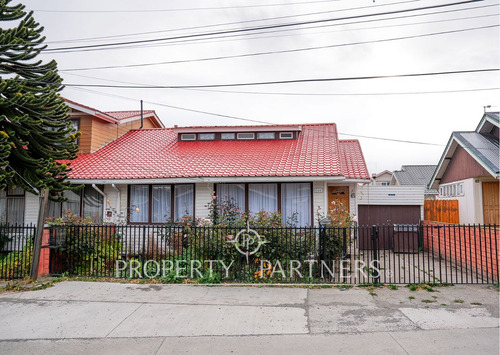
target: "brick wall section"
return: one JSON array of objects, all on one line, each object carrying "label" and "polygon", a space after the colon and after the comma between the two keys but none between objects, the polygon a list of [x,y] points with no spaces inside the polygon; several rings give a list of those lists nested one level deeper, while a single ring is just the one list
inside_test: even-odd
[{"label": "brick wall section", "polygon": [[467,268],[468,272],[476,274],[480,277],[483,276],[483,280],[499,282],[499,249],[500,229],[481,225],[461,225],[440,223],[423,221],[423,242],[424,250],[429,252],[437,257],[451,261],[459,267]]},{"label": "brick wall section", "polygon": [[46,247],[50,246],[49,245],[49,237],[50,233],[48,228],[47,230],[47,228],[43,230],[42,241],[42,247],[40,252],[40,256],[38,273],[38,277],[43,276],[48,276],[50,271],[49,272],[50,258],[50,249]]}]

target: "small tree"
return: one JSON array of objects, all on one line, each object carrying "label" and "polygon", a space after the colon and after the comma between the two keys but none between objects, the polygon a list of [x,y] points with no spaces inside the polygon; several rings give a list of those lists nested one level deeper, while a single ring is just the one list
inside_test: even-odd
[{"label": "small tree", "polygon": [[[60,196],[60,192],[71,188],[66,179],[70,169],[63,161],[74,159],[78,150],[75,141],[80,133],[74,132],[69,117],[69,109],[59,92],[62,88],[62,80],[57,71],[57,65],[54,60],[44,63],[36,58],[46,47],[43,43],[45,39],[42,35],[43,28],[33,19],[33,12],[24,12],[24,5],[9,6],[10,0],[0,0],[0,74],[0,189],[10,186],[18,186],[35,194],[34,188],[51,190],[52,198]],[[13,22],[14,26],[7,28],[7,22]]]}]

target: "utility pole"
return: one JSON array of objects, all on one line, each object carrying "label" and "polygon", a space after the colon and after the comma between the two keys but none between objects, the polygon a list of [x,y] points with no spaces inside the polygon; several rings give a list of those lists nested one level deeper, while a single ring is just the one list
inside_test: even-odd
[{"label": "utility pole", "polygon": [[43,234],[45,217],[46,213],[46,208],[48,203],[49,189],[43,189],[40,194],[39,199],[39,211],[34,241],[33,248],[33,255],[31,268],[30,273],[30,278],[33,282],[37,280],[38,274],[40,254],[41,253],[42,239]]}]

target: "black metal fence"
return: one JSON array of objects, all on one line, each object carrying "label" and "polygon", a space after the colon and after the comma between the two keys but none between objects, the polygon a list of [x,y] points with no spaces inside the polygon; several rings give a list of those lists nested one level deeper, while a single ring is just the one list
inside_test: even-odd
[{"label": "black metal fence", "polygon": [[32,260],[33,240],[35,233],[35,225],[12,225],[0,224],[0,279],[14,279],[26,277],[29,274]]},{"label": "black metal fence", "polygon": [[[498,251],[499,229],[495,226],[440,225],[424,223],[420,225],[396,225],[337,228],[323,226],[319,228],[244,228],[188,227],[157,225],[141,225],[113,226],[108,225],[54,226],[50,228],[48,242],[43,246],[49,254],[48,272],[53,275],[61,274],[99,277],[158,278],[166,282],[181,282],[187,278],[209,283],[225,280],[243,282],[284,282],[311,283],[320,282],[357,284],[374,282],[393,284],[424,283],[499,283],[499,271]],[[24,273],[5,272],[12,269],[10,262],[17,259],[10,254],[31,251],[30,238],[24,244],[18,243],[18,251],[7,252],[0,266],[0,278],[20,278]]]}]

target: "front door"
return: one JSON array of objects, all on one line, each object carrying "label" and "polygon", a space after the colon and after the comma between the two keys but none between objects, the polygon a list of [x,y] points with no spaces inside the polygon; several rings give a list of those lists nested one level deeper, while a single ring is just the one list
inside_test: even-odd
[{"label": "front door", "polygon": [[499,206],[499,182],[483,182],[482,185],[483,211],[484,224],[500,224],[500,220],[499,213],[500,213]]},{"label": "front door", "polygon": [[328,210],[332,209],[332,202],[341,202],[348,211],[350,211],[349,194],[349,187],[347,186],[329,186],[328,189],[328,206],[329,206]]}]

